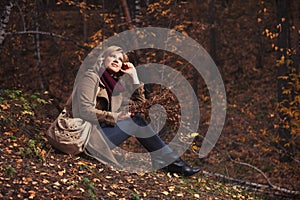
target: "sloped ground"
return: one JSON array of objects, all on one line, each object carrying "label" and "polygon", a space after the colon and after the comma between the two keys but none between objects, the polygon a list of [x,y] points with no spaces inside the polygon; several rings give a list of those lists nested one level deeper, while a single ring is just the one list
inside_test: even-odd
[{"label": "sloped ground", "polygon": [[[150,173],[140,174],[133,174],[122,171],[117,171],[92,159],[84,155],[72,156],[61,153],[53,149],[46,141],[45,134],[51,120],[45,115],[49,115],[49,110],[54,110],[53,106],[42,99],[37,95],[23,95],[21,91],[6,90],[1,92],[1,108],[0,112],[1,122],[0,153],[0,198],[5,199],[263,199],[262,194],[258,194],[241,189],[237,186],[215,180],[210,177],[200,173],[188,179],[164,173],[159,171]],[[186,155],[190,160],[197,159],[192,155]]]}]

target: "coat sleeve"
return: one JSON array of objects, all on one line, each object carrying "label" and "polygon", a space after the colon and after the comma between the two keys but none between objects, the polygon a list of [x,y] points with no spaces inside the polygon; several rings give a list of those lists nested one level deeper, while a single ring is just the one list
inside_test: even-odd
[{"label": "coat sleeve", "polygon": [[82,77],[79,84],[78,83],[76,94],[76,98],[79,108],[79,115],[82,119],[95,123],[99,122],[104,123],[110,125],[116,125],[117,113],[97,109],[96,106],[96,101],[95,101],[98,90],[99,80],[91,73],[89,73]]},{"label": "coat sleeve", "polygon": [[133,107],[137,107],[142,106],[145,102],[146,100],[145,95],[144,84],[142,83],[140,84],[133,85],[133,89],[134,91],[129,101],[129,105]]},{"label": "coat sleeve", "polygon": [[145,94],[144,85],[142,82],[141,84],[137,84],[133,85],[134,92],[131,98],[131,100],[133,100],[135,102],[140,103],[144,103],[146,99],[145,98]]}]

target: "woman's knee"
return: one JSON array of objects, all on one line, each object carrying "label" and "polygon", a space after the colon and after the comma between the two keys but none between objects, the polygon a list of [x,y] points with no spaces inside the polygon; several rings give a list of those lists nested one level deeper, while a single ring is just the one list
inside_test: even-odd
[{"label": "woman's knee", "polygon": [[132,118],[135,123],[140,126],[146,126],[147,124],[146,120],[144,118],[141,114],[137,113],[138,114],[135,114]]}]

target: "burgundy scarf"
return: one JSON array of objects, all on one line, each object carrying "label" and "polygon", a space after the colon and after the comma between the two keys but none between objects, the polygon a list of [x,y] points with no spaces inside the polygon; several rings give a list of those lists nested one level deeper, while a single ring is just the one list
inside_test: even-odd
[{"label": "burgundy scarf", "polygon": [[109,100],[111,103],[111,97],[114,91],[115,96],[116,95],[117,95],[124,91],[125,91],[125,89],[123,85],[119,82],[120,83],[117,83],[118,79],[112,77],[110,73],[106,70],[105,70],[102,75],[100,79],[105,86],[108,94]]}]

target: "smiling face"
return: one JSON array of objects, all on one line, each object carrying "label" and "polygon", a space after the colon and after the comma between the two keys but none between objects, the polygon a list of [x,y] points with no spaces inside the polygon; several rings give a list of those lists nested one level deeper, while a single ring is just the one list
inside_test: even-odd
[{"label": "smiling face", "polygon": [[123,64],[123,53],[122,53],[118,51],[114,51],[108,55],[105,59],[105,64],[106,68],[108,71],[108,72],[113,74],[114,73],[118,73],[120,71]]}]

